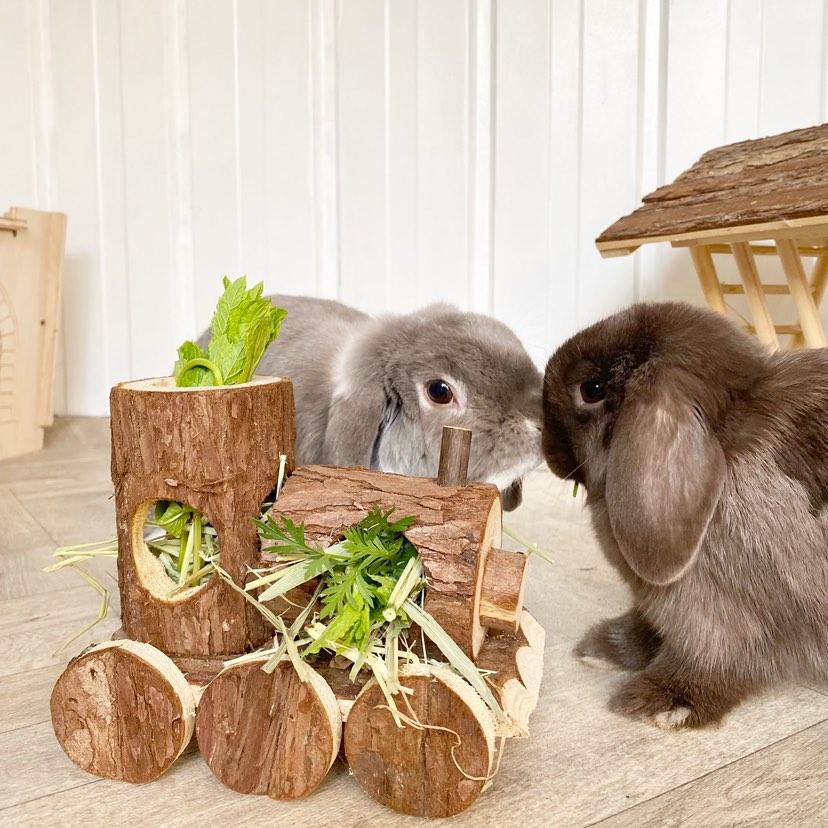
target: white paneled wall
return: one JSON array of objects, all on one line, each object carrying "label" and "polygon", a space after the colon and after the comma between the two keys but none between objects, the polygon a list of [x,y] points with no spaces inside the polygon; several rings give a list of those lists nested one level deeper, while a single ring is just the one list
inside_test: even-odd
[{"label": "white paneled wall", "polygon": [[0,209],[13,204],[66,211],[69,217],[58,402],[62,412],[105,414],[109,385],[121,379],[168,372],[178,343],[207,324],[224,272],[264,279],[268,290],[336,297],[370,311],[408,310],[438,299],[493,314],[515,327],[539,362],[573,330],[639,298],[699,297],[683,251],[650,248],[628,258],[601,260],[593,247],[593,237],[658,184],[675,176],[708,147],[823,121],[826,107],[826,0],[318,0],[0,0]]}]

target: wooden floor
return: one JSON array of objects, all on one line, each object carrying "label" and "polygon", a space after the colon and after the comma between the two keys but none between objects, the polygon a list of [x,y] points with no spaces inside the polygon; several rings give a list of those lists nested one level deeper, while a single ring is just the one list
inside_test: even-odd
[{"label": "wooden floor", "polygon": [[[555,566],[532,560],[526,603],[547,630],[545,676],[531,740],[509,743],[493,787],[451,824],[481,826],[755,826],[828,826],[828,688],[796,686],[759,698],[735,711],[717,730],[670,734],[610,714],[605,703],[623,675],[584,666],[569,654],[573,643],[592,622],[625,609],[629,597],[596,548],[583,509],[583,501],[545,471],[537,471],[528,482],[525,504],[506,523],[553,551]],[[65,653],[54,656],[54,648],[96,614],[98,596],[70,573],[43,574],[54,546],[111,537],[114,527],[109,470],[108,422],[103,420],[63,419],[50,430],[46,448],[40,453],[0,464],[0,825],[145,825],[390,826],[413,824],[416,820],[387,812],[364,794],[339,762],[321,788],[305,800],[290,804],[236,794],[219,785],[192,747],[162,779],[145,788],[95,779],[73,766],[57,746],[49,720],[48,701],[52,685],[68,658],[92,640],[104,640],[118,625],[116,605],[107,621]],[[112,587],[113,604],[118,605],[112,564],[97,566],[97,571]]]}]

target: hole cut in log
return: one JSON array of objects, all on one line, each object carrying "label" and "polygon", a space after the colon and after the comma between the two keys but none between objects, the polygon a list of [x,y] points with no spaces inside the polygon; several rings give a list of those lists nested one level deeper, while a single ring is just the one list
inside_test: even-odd
[{"label": "hole cut in log", "polygon": [[258,536],[252,518],[259,516],[262,503],[276,484],[280,454],[286,454],[288,469],[292,468],[295,433],[292,384],[287,380],[259,376],[249,383],[231,386],[178,388],[170,377],[119,384],[111,391],[112,475],[115,493],[119,553],[118,566],[123,628],[128,638],[153,644],[170,655],[191,656],[231,655],[266,644],[271,634],[260,614],[226,583],[215,578],[183,598],[172,600],[155,594],[136,562],[143,549],[143,519],[147,503],[158,500],[185,502],[205,515],[216,531],[221,543],[221,565],[239,585],[261,557]]},{"label": "hole cut in log", "polygon": [[195,697],[183,674],[168,657],[151,645],[127,640],[105,642],[84,652],[69,664],[54,686],[50,703],[52,723],[58,742],[72,761],[84,770],[100,777],[142,783],[155,780],[172,765],[191,740],[195,719]]},{"label": "hole cut in log", "polygon": [[225,668],[207,687],[199,703],[196,728],[199,750],[213,773],[225,786],[242,793],[266,795],[279,800],[297,799],[312,792],[325,778],[339,751],[342,727],[340,711],[334,693],[322,677],[307,666],[308,680],[303,682],[289,661],[282,661],[270,675],[261,669],[265,658]]},{"label": "hole cut in log", "polygon": [[492,771],[495,742],[494,724],[489,710],[469,685],[447,667],[420,664],[401,670],[401,684],[414,692],[410,695],[395,697],[400,712],[421,722],[423,729],[407,724],[398,728],[380,689],[372,679],[352,704],[345,727],[345,752],[349,766],[363,789],[377,801],[399,813],[429,817],[448,817],[467,809],[480,793]]},{"label": "hole cut in log", "polygon": [[297,469],[286,482],[272,511],[275,518],[287,517],[297,524],[304,523],[308,541],[330,544],[347,528],[357,523],[376,505],[384,509],[395,508],[397,517],[413,515],[417,522],[405,533],[420,554],[426,577],[425,609],[470,657],[475,658],[487,632],[480,622],[480,597],[486,557],[490,548],[501,543],[501,508],[498,490],[492,485],[475,483],[460,487],[439,485],[435,480],[374,472],[361,469],[320,466],[308,466]]}]

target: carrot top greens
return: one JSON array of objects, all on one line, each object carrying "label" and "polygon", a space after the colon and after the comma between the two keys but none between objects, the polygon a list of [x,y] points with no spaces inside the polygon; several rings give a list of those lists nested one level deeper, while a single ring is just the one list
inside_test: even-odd
[{"label": "carrot top greens", "polygon": [[[399,679],[399,662],[416,662],[427,657],[424,638],[428,638],[456,670],[473,686],[497,716],[503,713],[481,673],[461,649],[422,606],[425,578],[420,555],[404,533],[416,523],[412,516],[392,520],[393,509],[386,511],[374,506],[356,525],[344,530],[342,539],[324,548],[306,540],[304,523],[297,525],[284,516],[277,520],[271,512],[256,522],[264,550],[276,556],[272,567],[254,572],[257,577],[247,582],[243,590],[248,601],[256,605],[283,638],[270,651],[264,670],[274,669],[280,658],[287,654],[302,676],[302,661],[324,650],[352,661],[351,679],[364,667],[370,669],[384,694],[393,716],[399,718],[394,696],[404,690]],[[315,593],[289,629],[264,604],[307,582],[317,580]],[[411,641],[408,636],[415,621],[424,637]],[[266,587],[257,598],[251,592]],[[418,656],[414,650],[418,643],[423,644]],[[218,567],[219,574],[227,580],[228,576]]]}]

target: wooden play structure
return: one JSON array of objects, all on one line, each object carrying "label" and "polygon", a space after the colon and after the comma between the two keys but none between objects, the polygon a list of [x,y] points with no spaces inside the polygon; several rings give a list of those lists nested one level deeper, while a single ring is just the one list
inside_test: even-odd
[{"label": "wooden play structure", "polygon": [[60,213],[50,213],[13,207],[0,217],[0,460],[42,448],[44,428],[53,423],[53,390],[66,226],[66,216]]},{"label": "wooden play structure", "polygon": [[[780,337],[787,337],[786,347],[825,347],[826,338],[818,311],[828,282],[828,124],[712,149],[673,182],[644,197],[642,207],[612,224],[595,241],[603,257],[628,255],[644,244],[663,242],[688,248],[707,304],[713,309],[728,315],[727,296],[743,293],[753,323],[746,327],[773,351],[780,347]],[[775,295],[789,296],[799,322],[790,325],[774,321],[766,297]],[[777,258],[785,283],[768,284],[761,282],[756,256]],[[720,280],[715,262],[721,256],[733,257],[740,281],[735,284]],[[813,262],[808,275],[803,260]]]},{"label": "wooden play structure", "polygon": [[[99,776],[136,782],[153,781],[173,764],[195,733],[201,754],[217,778],[232,790],[286,800],[306,795],[322,782],[342,748],[353,775],[371,796],[400,813],[449,817],[472,804],[493,772],[498,737],[525,737],[541,681],[544,632],[522,605],[526,555],[501,549],[501,504],[496,487],[466,482],[471,434],[459,428],[444,431],[439,476],[430,480],[349,468],[314,466],[293,469],[294,415],[292,386],[288,380],[261,377],[237,386],[177,388],[169,377],[122,384],[112,390],[112,466],[119,540],[118,568],[124,638],[91,647],[71,662],[57,682],[51,700],[53,725],[59,742],[75,764]],[[505,716],[497,720],[470,684],[445,665],[421,662],[401,669],[402,711],[426,727],[397,726],[377,683],[362,671],[353,682],[336,657],[317,660],[305,681],[287,659],[265,673],[266,657],[224,666],[232,657],[270,644],[273,632],[245,598],[219,577],[170,597],[169,580],[143,540],[146,511],[158,500],[184,501],[201,511],[218,533],[222,567],[241,585],[274,560],[261,549],[253,521],[277,479],[280,454],[287,456],[290,472],[272,512],[304,524],[307,540],[329,545],[377,505],[417,519],[406,535],[420,555],[426,579],[424,607],[487,676]],[[267,603],[276,613],[286,609],[283,599]]]}]

